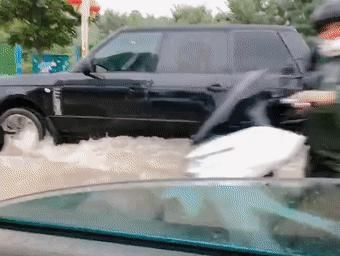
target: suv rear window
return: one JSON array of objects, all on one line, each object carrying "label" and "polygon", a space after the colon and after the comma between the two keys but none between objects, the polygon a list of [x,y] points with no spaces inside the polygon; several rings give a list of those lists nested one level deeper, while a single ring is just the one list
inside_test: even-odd
[{"label": "suv rear window", "polygon": [[270,71],[277,72],[282,72],[283,68],[288,66],[296,68],[296,66],[288,50],[277,33],[269,31],[242,31],[238,32],[234,32],[234,51],[235,71],[240,72],[245,72],[253,70],[268,68]]},{"label": "suv rear window", "polygon": [[200,32],[192,31],[185,31],[183,32],[169,32],[166,36],[162,47],[158,69],[158,72],[163,73],[224,73],[230,71],[231,62],[228,53],[228,45],[227,34],[223,31],[198,31]]}]

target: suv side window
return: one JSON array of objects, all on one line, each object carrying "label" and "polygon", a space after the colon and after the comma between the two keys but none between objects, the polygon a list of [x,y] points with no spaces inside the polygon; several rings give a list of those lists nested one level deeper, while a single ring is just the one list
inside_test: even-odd
[{"label": "suv side window", "polygon": [[225,73],[231,70],[231,65],[230,56],[228,56],[228,37],[226,32],[222,31],[178,31],[176,32],[168,32],[162,46],[160,61],[157,72],[162,73],[205,73],[209,74],[214,73]]},{"label": "suv side window", "polygon": [[96,67],[96,72],[134,71],[132,72],[155,72],[158,62],[158,53],[162,37],[162,33],[156,32],[126,32],[120,34],[98,51],[94,56],[93,63]]},{"label": "suv side window", "polygon": [[234,56],[236,72],[245,72],[258,69],[268,69],[273,72],[281,73],[284,67],[292,67],[292,73],[295,73],[297,67],[288,50],[279,36],[278,33],[269,31],[238,31],[233,33],[234,37]]}]

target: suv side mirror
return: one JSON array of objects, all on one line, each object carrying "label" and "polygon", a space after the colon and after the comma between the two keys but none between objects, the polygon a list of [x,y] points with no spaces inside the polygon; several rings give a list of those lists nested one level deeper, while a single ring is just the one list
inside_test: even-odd
[{"label": "suv side mirror", "polygon": [[83,74],[88,75],[92,72],[92,67],[91,62],[88,58],[84,58],[86,59],[83,59],[82,63],[81,61],[80,69]]},{"label": "suv side mirror", "polygon": [[99,76],[92,73],[93,71],[93,66],[91,60],[87,58],[85,58],[81,63],[79,68],[80,72],[81,72],[85,75],[92,78],[97,79],[103,79],[103,78]]}]

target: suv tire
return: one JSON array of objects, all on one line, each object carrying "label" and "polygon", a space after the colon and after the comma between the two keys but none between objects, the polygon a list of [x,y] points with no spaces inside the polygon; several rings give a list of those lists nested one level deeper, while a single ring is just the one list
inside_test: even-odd
[{"label": "suv tire", "polygon": [[[10,127],[5,127],[9,124],[3,123],[8,120],[9,120],[10,117],[22,117],[26,118],[26,121],[28,121],[32,123],[35,127],[37,131],[39,140],[41,140],[45,137],[46,131],[45,125],[44,125],[42,116],[37,112],[31,109],[21,108],[13,108],[4,112],[0,117],[0,124],[5,132],[9,132]],[[20,126],[19,125],[18,122],[16,125]]]}]

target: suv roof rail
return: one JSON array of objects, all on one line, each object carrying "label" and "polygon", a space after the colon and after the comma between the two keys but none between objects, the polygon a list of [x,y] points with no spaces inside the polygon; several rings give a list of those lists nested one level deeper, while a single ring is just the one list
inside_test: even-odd
[{"label": "suv roof rail", "polygon": [[273,25],[253,24],[216,24],[212,25],[166,25],[152,26],[130,27],[125,27],[120,29],[120,31],[149,31],[154,30],[158,31],[163,30],[209,30],[239,30],[237,29],[244,30],[242,29],[261,30],[263,29],[268,30],[287,30],[289,31],[296,30],[293,26],[279,25]]}]

